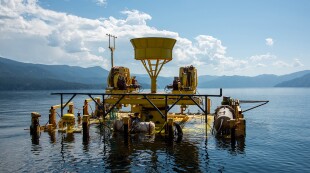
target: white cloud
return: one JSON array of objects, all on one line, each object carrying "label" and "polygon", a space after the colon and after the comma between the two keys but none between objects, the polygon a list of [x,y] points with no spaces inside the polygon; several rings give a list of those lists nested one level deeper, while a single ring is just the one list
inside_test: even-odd
[{"label": "white cloud", "polygon": [[102,47],[99,47],[98,50],[99,53],[102,53],[106,50]]},{"label": "white cloud", "polygon": [[304,66],[300,61],[300,60],[296,58],[295,60],[294,58],[293,67],[300,67]]},{"label": "white cloud", "polygon": [[107,0],[96,0],[96,4],[99,6],[106,6],[107,4]]},{"label": "white cloud", "polygon": [[[121,12],[125,18],[116,18],[111,16],[106,18],[94,19],[89,19],[50,10],[40,7],[35,0],[0,0],[0,54],[5,57],[12,58],[19,61],[48,64],[59,64],[76,65],[85,67],[99,65],[108,69],[110,64],[110,53],[103,47],[108,45],[107,33],[118,36],[116,41],[115,64],[130,67],[133,73],[146,73],[143,68],[134,68],[138,65],[142,67],[140,63],[134,60],[133,55],[133,49],[129,41],[131,38],[148,36],[146,37],[168,37],[177,39],[173,54],[174,60],[166,64],[161,75],[176,75],[179,66],[195,65],[201,71],[201,75],[211,71],[218,73],[226,73],[230,74],[241,73],[245,70],[253,68],[253,70],[260,68],[265,68],[271,65],[280,66],[284,66],[289,64],[278,59],[275,55],[269,54],[257,55],[242,59],[238,59],[227,55],[227,47],[223,45],[221,40],[209,35],[199,35],[192,40],[186,38],[180,37],[177,32],[162,30],[149,26],[147,22],[153,18],[149,14],[135,10],[126,10]],[[297,59],[292,64],[296,67],[302,66],[302,63]],[[274,41],[270,38],[266,38],[266,43],[272,45]]]},{"label": "white cloud", "polygon": [[271,46],[270,47],[274,45],[274,42],[272,38],[267,38],[265,39],[265,43],[267,46]]},{"label": "white cloud", "polygon": [[256,55],[252,56],[248,58],[249,63],[254,65],[255,63],[257,66],[258,67],[268,67],[273,66],[279,68],[291,68],[300,67],[304,66],[300,61],[298,58],[294,59],[293,62],[286,62],[277,57],[277,56],[270,53],[266,53],[268,54]]},{"label": "white cloud", "polygon": [[283,61],[279,61],[281,60],[274,62],[272,65],[276,67],[287,68],[285,67],[289,67],[291,66],[287,63]]}]

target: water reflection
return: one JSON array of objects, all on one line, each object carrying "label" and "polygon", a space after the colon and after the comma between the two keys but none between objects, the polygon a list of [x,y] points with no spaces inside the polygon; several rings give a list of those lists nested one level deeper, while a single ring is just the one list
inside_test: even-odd
[{"label": "water reflection", "polygon": [[53,131],[49,131],[48,133],[50,140],[51,145],[52,144],[56,143],[56,131],[55,130]]},{"label": "water reflection", "polygon": [[222,149],[229,151],[229,153],[233,155],[240,154],[245,154],[245,139],[244,137],[240,138],[235,138],[237,139],[233,141],[229,138],[225,138],[217,137],[215,138],[216,148],[219,150],[224,150]]},{"label": "water reflection", "polygon": [[[49,152],[53,152],[52,156],[55,157],[58,155],[59,160],[55,160],[51,165],[63,164],[59,167],[72,167],[69,165],[79,165],[81,168],[74,167],[74,170],[82,170],[89,166],[83,164],[90,164],[93,166],[101,168],[100,170],[124,171],[136,172],[138,170],[144,170],[147,172],[205,172],[215,165],[210,164],[210,157],[208,151],[214,148],[217,150],[226,150],[230,155],[234,156],[245,153],[245,142],[244,138],[237,139],[233,144],[230,139],[216,138],[212,136],[205,137],[206,130],[199,130],[195,133],[191,132],[186,132],[181,140],[176,137],[174,141],[169,140],[165,135],[158,135],[132,134],[126,138],[122,133],[114,133],[108,128],[101,128],[93,126],[90,130],[90,136],[89,141],[83,143],[83,134],[69,134],[52,132],[48,134],[47,138],[43,136],[42,140],[47,139],[52,144],[50,148],[45,151],[50,150]],[[38,146],[32,148],[34,154],[40,154],[41,150]],[[75,162],[80,160],[80,164]]]},{"label": "water reflection", "polygon": [[31,135],[31,140],[33,145],[39,145],[40,139],[39,141],[40,137],[36,135]]},{"label": "water reflection", "polygon": [[[160,135],[149,135],[137,134],[129,136],[125,141],[123,135],[118,133],[119,134],[115,134],[111,140],[111,149],[108,155],[107,164],[106,169],[112,169],[116,171],[122,171],[134,169],[136,167],[144,167],[150,170],[147,171],[163,171],[167,170],[180,171],[195,171],[199,170],[199,148],[193,144],[188,141],[177,143],[169,140],[165,137]],[[165,164],[164,167],[159,168],[156,166]]]},{"label": "water reflection", "polygon": [[73,143],[75,139],[74,137],[74,133],[69,133],[65,134],[66,133],[62,134],[63,143],[64,142],[69,143]]}]

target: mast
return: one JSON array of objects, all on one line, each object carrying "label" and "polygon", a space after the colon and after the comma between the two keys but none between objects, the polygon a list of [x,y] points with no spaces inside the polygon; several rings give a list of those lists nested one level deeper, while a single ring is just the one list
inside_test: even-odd
[{"label": "mast", "polygon": [[[115,40],[117,37],[113,35],[109,34],[105,34],[109,37],[109,48],[111,52],[111,68],[115,67],[114,66],[114,56],[115,44]],[[111,36],[113,39],[113,46],[111,46]]]}]

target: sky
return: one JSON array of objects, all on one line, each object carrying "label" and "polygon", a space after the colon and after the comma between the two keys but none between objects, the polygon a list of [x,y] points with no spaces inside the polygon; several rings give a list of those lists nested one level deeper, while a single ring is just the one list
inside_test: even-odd
[{"label": "sky", "polygon": [[0,0],[0,56],[6,58],[23,62],[41,64],[78,66],[85,67],[99,66],[109,70],[111,66],[107,34],[117,35],[114,62],[114,66],[124,66],[130,68],[132,74],[147,74],[142,63],[134,59],[134,51],[129,39],[141,37],[164,37],[173,38],[177,40],[173,50],[173,60],[165,64],[160,74],[162,76],[177,76],[179,67],[193,65],[198,69],[198,75],[232,75],[255,76],[263,74],[272,74],[281,75],[310,69],[310,0],[258,0],[254,1],[242,0],[158,0],[154,1],[144,0]]}]

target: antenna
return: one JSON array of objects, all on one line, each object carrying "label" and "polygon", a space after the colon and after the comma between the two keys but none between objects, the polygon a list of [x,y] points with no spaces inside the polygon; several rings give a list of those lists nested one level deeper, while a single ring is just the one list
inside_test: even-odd
[{"label": "antenna", "polygon": [[[111,52],[111,68],[115,67],[114,66],[113,63],[114,59],[113,58],[115,47],[115,38],[118,38],[115,36],[110,34],[106,34],[109,38],[109,48]],[[113,48],[111,45],[111,36],[113,39]]]}]

